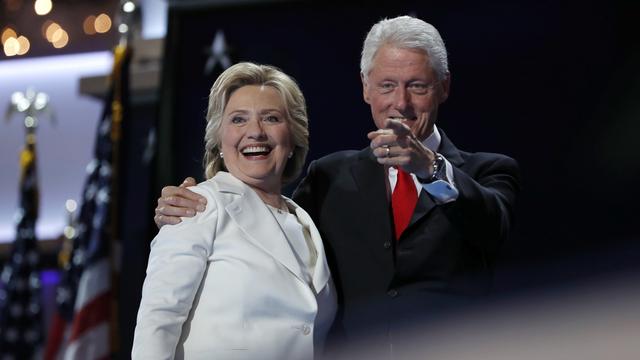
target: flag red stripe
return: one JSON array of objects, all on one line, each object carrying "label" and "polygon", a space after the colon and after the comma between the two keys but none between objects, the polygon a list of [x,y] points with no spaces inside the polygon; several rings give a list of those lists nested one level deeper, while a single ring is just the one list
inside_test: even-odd
[{"label": "flag red stripe", "polygon": [[66,326],[66,321],[56,312],[53,317],[49,330],[47,338],[47,342],[45,351],[44,356],[44,360],[52,360],[56,359],[61,347],[64,340],[64,334]]},{"label": "flag red stripe", "polygon": [[105,322],[109,322],[110,318],[110,291],[108,291],[98,296],[86,304],[74,317],[73,325],[69,342],[75,341],[77,339],[82,336],[85,331]]}]

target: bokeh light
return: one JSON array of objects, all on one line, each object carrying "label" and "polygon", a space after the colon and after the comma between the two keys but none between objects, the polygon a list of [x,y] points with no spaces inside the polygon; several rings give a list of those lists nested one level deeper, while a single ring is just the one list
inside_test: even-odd
[{"label": "bokeh light", "polygon": [[3,45],[3,49],[6,56],[13,56],[17,55],[20,47],[20,45],[16,37],[10,37],[5,40],[5,41]]},{"label": "bokeh light", "polygon": [[68,44],[69,40],[69,38],[68,34],[65,30],[61,29],[60,29],[55,32],[53,36],[52,43],[54,47],[59,49],[64,47]]},{"label": "bokeh light", "polygon": [[34,4],[34,7],[36,14],[41,15],[45,15],[49,13],[52,9],[52,4],[51,0],[36,0]]},{"label": "bokeh light", "polygon": [[72,199],[68,199],[65,203],[65,207],[68,212],[75,212],[77,208],[77,203],[76,201]]},{"label": "bokeh light", "polygon": [[134,11],[136,7],[134,3],[132,1],[128,1],[124,3],[122,7],[123,11],[127,13],[130,13]]},{"label": "bokeh light", "polygon": [[12,28],[8,27],[6,27],[3,31],[1,35],[1,39],[3,46],[7,39],[8,39],[12,37],[15,38],[17,38],[17,34]]},{"label": "bokeh light", "polygon": [[53,38],[55,33],[59,30],[61,30],[61,28],[57,23],[53,22],[51,22],[47,27],[45,31],[45,35],[46,39],[50,42],[53,42]]},{"label": "bokeh light", "polygon": [[17,40],[19,44],[19,48],[17,54],[18,55],[23,55],[27,53],[30,48],[30,44],[29,39],[22,35],[17,38]]},{"label": "bokeh light", "polygon": [[104,33],[108,32],[111,28],[112,24],[111,18],[106,14],[102,13],[102,14],[98,15],[95,20],[95,29],[97,33]]},{"label": "bokeh light", "polygon": [[87,16],[83,22],[83,29],[84,33],[88,35],[92,35],[96,34],[95,25],[96,17],[93,15],[89,15],[91,16]]}]

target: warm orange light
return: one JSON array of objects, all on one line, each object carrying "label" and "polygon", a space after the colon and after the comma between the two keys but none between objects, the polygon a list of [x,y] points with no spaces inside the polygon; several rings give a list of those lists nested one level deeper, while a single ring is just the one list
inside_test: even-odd
[{"label": "warm orange light", "polygon": [[45,31],[45,35],[47,39],[49,42],[53,42],[53,38],[55,33],[59,30],[61,30],[61,28],[57,23],[53,22],[52,23],[48,25]]},{"label": "warm orange light", "polygon": [[15,31],[11,28],[8,27],[4,29],[1,36],[1,41],[4,45],[8,38],[14,37],[12,38],[17,38],[17,35]]},{"label": "warm orange light", "polygon": [[60,41],[64,36],[64,35],[66,32],[64,29],[60,28],[54,32],[50,40],[51,43],[55,43]]},{"label": "warm orange light", "polygon": [[34,4],[34,7],[36,14],[40,15],[44,15],[48,14],[51,10],[52,8],[52,4],[51,0],[36,0]]},{"label": "warm orange light", "polygon": [[19,48],[17,52],[17,55],[23,55],[27,53],[29,51],[30,47],[30,43],[28,39],[24,36],[18,36],[17,40],[19,44]]},{"label": "warm orange light", "polygon": [[52,20],[48,19],[44,21],[41,27],[41,33],[44,38],[47,38],[46,33],[47,29],[50,25],[54,23]]},{"label": "warm orange light", "polygon": [[68,33],[61,29],[58,31],[56,31],[56,35],[53,36],[56,37],[60,36],[54,41],[52,41],[53,46],[56,48],[62,48],[66,46],[68,44],[69,40]]},{"label": "warm orange light", "polygon": [[83,23],[83,29],[85,34],[92,35],[96,34],[96,31],[94,26],[96,19],[95,15],[91,15],[86,17]]},{"label": "warm orange light", "polygon": [[6,56],[13,56],[17,55],[19,50],[20,50],[20,45],[18,41],[15,37],[9,37],[4,43],[4,52]]},{"label": "warm orange light", "polygon": [[95,20],[95,31],[98,33],[105,33],[109,31],[111,27],[112,23],[110,18],[107,14],[101,13],[103,14],[98,15]]}]

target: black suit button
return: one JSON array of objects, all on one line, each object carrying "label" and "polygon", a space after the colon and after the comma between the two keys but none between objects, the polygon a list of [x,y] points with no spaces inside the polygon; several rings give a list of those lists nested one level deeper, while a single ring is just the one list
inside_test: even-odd
[{"label": "black suit button", "polygon": [[398,291],[396,289],[392,289],[387,292],[387,295],[393,298],[394,298],[398,295]]},{"label": "black suit button", "polygon": [[385,241],[383,245],[385,249],[387,249],[391,248],[391,242],[389,241]]}]

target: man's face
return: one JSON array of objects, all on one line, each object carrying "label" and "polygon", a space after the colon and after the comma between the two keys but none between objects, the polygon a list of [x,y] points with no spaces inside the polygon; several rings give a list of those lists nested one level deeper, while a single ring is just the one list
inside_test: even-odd
[{"label": "man's face", "polygon": [[449,90],[449,74],[442,80],[438,80],[436,73],[430,64],[429,57],[424,51],[413,49],[406,49],[385,45],[378,50],[373,60],[371,70],[367,76],[362,75],[364,101],[370,105],[373,118],[376,125],[379,129],[384,129],[387,118],[399,118],[410,127],[418,139],[423,140],[432,133],[437,114],[438,106],[447,99]]}]

